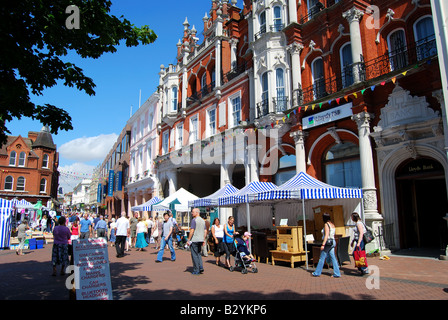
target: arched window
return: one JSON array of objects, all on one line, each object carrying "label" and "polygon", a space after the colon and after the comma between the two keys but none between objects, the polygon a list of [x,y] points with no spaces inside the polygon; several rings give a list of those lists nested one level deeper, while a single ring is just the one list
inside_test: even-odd
[{"label": "arched window", "polygon": [[40,193],[45,193],[46,191],[46,186],[47,182],[46,179],[42,178],[40,182]]},{"label": "arched window", "polygon": [[171,95],[172,93],[171,100],[171,109],[173,112],[177,112],[178,100],[178,89],[177,87],[173,87],[172,90]]},{"label": "arched window", "polygon": [[401,29],[393,32],[388,36],[389,58],[390,59],[391,71],[398,70],[407,66],[408,64],[407,48],[406,44],[405,33],[403,29]]},{"label": "arched window", "polygon": [[9,166],[14,166],[16,165],[16,161],[17,153],[15,151],[11,151],[10,156],[9,162]]},{"label": "arched window", "polygon": [[359,153],[359,147],[353,143],[346,141],[335,145],[328,150],[324,155],[323,162],[323,167],[325,179],[325,182],[331,185],[339,187],[351,187],[360,188],[362,187],[360,162]]},{"label": "arched window", "polygon": [[341,60],[342,80],[342,84],[344,88],[349,86],[353,84],[354,83],[353,72],[353,61],[352,56],[351,45],[352,44],[348,43],[341,48]]},{"label": "arched window", "polygon": [[282,156],[279,160],[279,165],[277,173],[275,175],[275,183],[278,187],[279,186],[283,184],[293,177],[296,173],[296,156],[294,155],[284,155],[286,156]]},{"label": "arched window", "polygon": [[263,116],[269,113],[269,87],[268,76],[268,72],[266,72],[262,75],[261,80],[261,84],[262,92],[261,99],[262,97],[261,106],[261,110],[258,112],[262,113],[258,116]]},{"label": "arched window", "polygon": [[437,54],[437,50],[435,38],[435,34],[433,22],[431,16],[427,16],[420,19],[415,23],[414,27],[415,35],[415,39],[417,46],[417,56],[418,60],[426,59]]},{"label": "arched window", "polygon": [[259,22],[260,28],[259,33],[261,34],[266,33],[266,13],[264,10],[259,16]]},{"label": "arched window", "polygon": [[19,155],[19,160],[18,165],[19,167],[23,167],[25,166],[26,154],[25,152],[21,152]]},{"label": "arched window", "polygon": [[21,177],[18,178],[17,181],[16,191],[25,191],[25,178],[21,176]]},{"label": "arched window", "polygon": [[203,96],[207,95],[208,91],[207,82],[207,75],[205,71],[201,78],[201,84],[202,96]]},{"label": "arched window", "polygon": [[276,6],[275,8],[274,6],[274,28],[275,32],[280,32],[283,28],[282,14],[282,10],[280,6]]},{"label": "arched window", "polygon": [[43,158],[42,167],[44,168],[48,168],[49,166],[49,158],[48,154],[44,154]]},{"label": "arched window", "polygon": [[313,81],[314,99],[318,99],[326,95],[325,88],[324,67],[322,58],[318,58],[313,61],[311,66],[312,71]]},{"label": "arched window", "polygon": [[277,108],[276,112],[282,112],[286,110],[287,109],[286,100],[285,90],[284,75],[284,70],[280,68],[276,69],[276,83],[277,103]]},{"label": "arched window", "polygon": [[5,179],[4,190],[11,191],[13,190],[13,177],[11,176],[7,176]]}]

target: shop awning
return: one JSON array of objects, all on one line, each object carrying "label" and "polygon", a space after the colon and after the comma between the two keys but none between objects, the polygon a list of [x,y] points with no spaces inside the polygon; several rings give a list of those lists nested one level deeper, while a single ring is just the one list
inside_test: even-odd
[{"label": "shop awning", "polygon": [[234,186],[230,184],[226,184],[225,186],[214,193],[206,197],[202,198],[192,201],[189,202],[189,206],[192,207],[203,207],[218,206],[220,196],[221,197],[229,196],[239,191],[240,190],[234,187]]},{"label": "shop awning", "polygon": [[152,206],[161,202],[164,199],[161,199],[157,197],[153,197],[153,198],[146,202],[142,204],[137,206],[131,207],[131,211],[152,211]]}]

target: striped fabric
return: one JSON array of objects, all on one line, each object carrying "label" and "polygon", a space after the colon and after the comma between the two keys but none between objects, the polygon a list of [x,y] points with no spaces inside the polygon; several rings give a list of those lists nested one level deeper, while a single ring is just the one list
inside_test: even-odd
[{"label": "striped fabric", "polygon": [[9,248],[10,244],[11,228],[11,216],[13,208],[12,205],[12,201],[7,200],[3,199],[0,199],[0,249],[7,248]]},{"label": "striped fabric", "polygon": [[20,201],[17,199],[13,199],[12,201],[11,199],[12,205],[12,207],[18,209],[30,209],[34,208],[34,204],[33,204],[28,201],[24,199],[20,200]]},{"label": "striped fabric", "polygon": [[153,197],[153,198],[146,202],[142,204],[137,206],[131,207],[131,211],[152,211],[151,206],[152,208],[152,205],[159,203],[163,200],[157,197]]},{"label": "striped fabric", "polygon": [[229,196],[239,191],[240,190],[234,187],[234,186],[230,184],[226,184],[225,186],[214,193],[206,197],[198,199],[193,201],[189,201],[189,207],[199,207],[218,206],[219,202],[219,198],[222,197]]},{"label": "striped fabric", "polygon": [[248,195],[256,193],[260,193],[267,192],[272,189],[276,188],[276,185],[270,182],[252,182],[234,194],[225,196],[219,198],[219,206],[232,206],[232,205],[244,203],[252,201],[252,198],[249,198]]},{"label": "striped fabric", "polygon": [[318,180],[303,172],[300,172],[282,185],[272,190],[261,192],[251,195],[252,198],[256,201],[291,199],[324,199],[347,198],[361,198],[363,197],[361,189],[342,188],[329,185]]}]

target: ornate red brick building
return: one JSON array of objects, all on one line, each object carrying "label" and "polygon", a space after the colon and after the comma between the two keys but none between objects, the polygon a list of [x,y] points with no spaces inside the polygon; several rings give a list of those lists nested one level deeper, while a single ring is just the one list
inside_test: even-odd
[{"label": "ornate red brick building", "polygon": [[36,203],[40,199],[45,207],[51,199],[57,200],[57,194],[59,174],[58,169],[59,156],[57,148],[47,127],[43,127],[40,132],[29,132],[28,137],[16,136],[9,136],[6,143],[0,150],[0,197],[9,200],[16,198],[20,200],[24,199],[32,203]]}]

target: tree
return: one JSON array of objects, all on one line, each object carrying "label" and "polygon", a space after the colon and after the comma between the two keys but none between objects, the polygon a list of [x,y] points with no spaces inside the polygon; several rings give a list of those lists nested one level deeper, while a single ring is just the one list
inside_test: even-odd
[{"label": "tree", "polygon": [[36,106],[30,99],[30,92],[35,95],[42,95],[44,89],[55,86],[61,80],[65,86],[74,87],[90,95],[95,95],[95,85],[92,79],[83,74],[83,70],[72,63],[61,60],[71,51],[84,58],[98,58],[105,53],[115,53],[122,40],[129,47],[153,43],[158,36],[148,26],[136,27],[122,16],[118,18],[110,14],[111,0],[22,0],[18,1],[3,1],[0,12],[0,146],[6,142],[7,134],[11,134],[5,124],[15,118],[29,117],[49,126],[51,133],[55,134],[60,130],[73,130],[70,116],[63,108],[48,104]]}]

